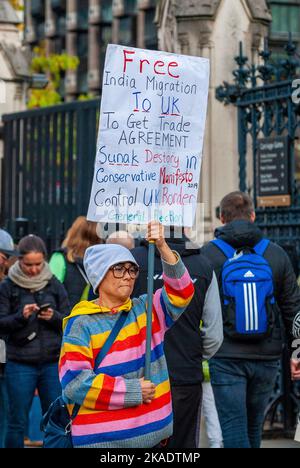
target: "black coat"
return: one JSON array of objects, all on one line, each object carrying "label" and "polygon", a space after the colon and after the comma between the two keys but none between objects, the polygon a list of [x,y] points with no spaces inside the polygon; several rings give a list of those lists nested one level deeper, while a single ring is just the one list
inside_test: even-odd
[{"label": "black coat", "polygon": [[[85,273],[83,262],[83,260],[79,258],[76,259],[76,262],[72,263],[73,262],[68,261],[65,249],[61,249],[57,251],[63,254],[66,264],[66,272],[63,284],[67,292],[69,302],[71,311],[77,303],[80,302],[83,292],[87,284],[85,278],[81,272]],[[89,300],[94,300],[97,296],[94,295],[90,287]]]},{"label": "black coat", "polygon": [[[29,290],[21,287],[14,283],[8,278],[1,282],[0,287],[0,334],[6,336],[7,348],[7,360],[30,364],[39,364],[51,362],[57,362],[59,358],[62,335],[62,321],[63,317],[68,315],[70,311],[68,298],[64,287],[54,276],[43,290],[33,293]],[[25,304],[34,304],[41,305],[49,302],[54,311],[54,315],[50,321],[41,320],[37,318],[37,314],[33,314],[29,319],[24,318],[23,311]]]},{"label": "black coat", "polygon": [[[200,328],[200,324],[207,291],[212,281],[213,271],[204,256],[200,254],[200,248],[186,249],[185,244],[185,240],[178,239],[166,240],[171,249],[177,251],[180,255],[184,264],[187,268],[194,283],[195,291],[194,297],[187,309],[179,319],[167,332],[165,336],[164,348],[166,356],[171,383],[178,385],[190,385],[199,383],[203,381],[202,364],[202,342]],[[148,244],[144,241],[142,246],[136,248],[131,251],[140,267],[140,273],[135,285],[133,293],[133,297],[138,297],[139,295],[147,293]],[[163,285],[162,276],[162,266],[159,253],[156,251],[155,259],[154,282],[154,290],[160,289]]]},{"label": "black coat", "polygon": [[[279,319],[271,337],[257,343],[242,343],[231,340],[226,334],[226,327],[224,327],[224,341],[222,346],[216,355],[217,358],[230,358],[262,360],[274,360],[279,358],[282,352],[285,339],[286,337],[290,345],[293,338],[292,331],[293,320],[297,312],[300,311],[300,292],[292,265],[288,256],[280,246],[271,242],[266,251],[264,257],[269,263],[273,273],[274,287],[274,292],[276,300],[280,310],[279,315]],[[262,233],[258,227],[253,223],[241,220],[230,223],[216,230],[215,237],[229,243],[233,248],[237,249],[243,247],[254,247],[263,237]],[[220,249],[210,242],[202,248],[202,252],[210,262],[215,271],[221,290],[221,275],[223,265],[227,259]]]},{"label": "black coat", "polygon": [[75,305],[81,300],[82,294],[86,286],[86,282],[83,276],[79,270],[80,267],[84,272],[83,262],[79,259],[76,260],[76,263],[71,263],[66,258],[66,275],[63,284],[67,292],[70,305],[70,310],[72,310]]}]

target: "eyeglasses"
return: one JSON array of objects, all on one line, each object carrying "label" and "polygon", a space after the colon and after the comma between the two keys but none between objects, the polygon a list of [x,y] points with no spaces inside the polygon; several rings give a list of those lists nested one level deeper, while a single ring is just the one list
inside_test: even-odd
[{"label": "eyeglasses", "polygon": [[139,273],[139,269],[138,267],[133,265],[127,268],[123,265],[115,265],[110,268],[110,269],[113,273],[113,275],[116,279],[120,279],[124,277],[127,271],[131,279],[135,279],[138,277]]}]

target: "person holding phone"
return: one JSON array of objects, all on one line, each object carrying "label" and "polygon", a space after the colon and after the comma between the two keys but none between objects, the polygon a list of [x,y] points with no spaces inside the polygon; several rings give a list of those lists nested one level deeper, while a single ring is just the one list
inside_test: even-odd
[{"label": "person holding phone", "polygon": [[22,238],[18,246],[19,260],[8,270],[8,276],[0,285],[0,333],[7,336],[7,362],[5,372],[10,405],[8,427],[6,442],[6,448],[19,448],[23,447],[29,412],[36,387],[39,394],[43,413],[45,413],[50,405],[61,393],[61,388],[58,376],[58,364],[62,335],[62,320],[69,312],[69,305],[67,295],[63,285],[53,276],[46,261],[47,254],[44,242],[38,236],[30,235]]}]

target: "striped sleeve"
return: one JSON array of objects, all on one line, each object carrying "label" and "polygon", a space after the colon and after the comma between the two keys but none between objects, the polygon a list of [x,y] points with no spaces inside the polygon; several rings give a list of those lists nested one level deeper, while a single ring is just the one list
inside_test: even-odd
[{"label": "striped sleeve", "polygon": [[155,292],[153,304],[159,319],[165,331],[172,326],[175,321],[179,318],[189,304],[193,297],[194,293],[194,287],[189,274],[179,255],[175,252],[178,257],[178,262],[174,265],[168,264],[162,260],[163,270],[163,275],[164,287]]},{"label": "striped sleeve", "polygon": [[106,374],[94,372],[94,360],[93,351],[90,343],[71,335],[64,336],[59,363],[59,375],[64,395],[71,401],[91,410],[113,410],[132,407],[142,404],[142,395],[140,383],[138,379],[125,379],[122,377],[113,377]]}]

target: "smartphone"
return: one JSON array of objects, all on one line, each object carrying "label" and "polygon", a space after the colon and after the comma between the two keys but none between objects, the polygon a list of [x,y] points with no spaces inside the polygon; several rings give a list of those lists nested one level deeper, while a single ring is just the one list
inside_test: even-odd
[{"label": "smartphone", "polygon": [[44,303],[46,304],[42,304],[39,308],[38,313],[39,313],[46,310],[51,307],[51,304],[49,303]]}]

